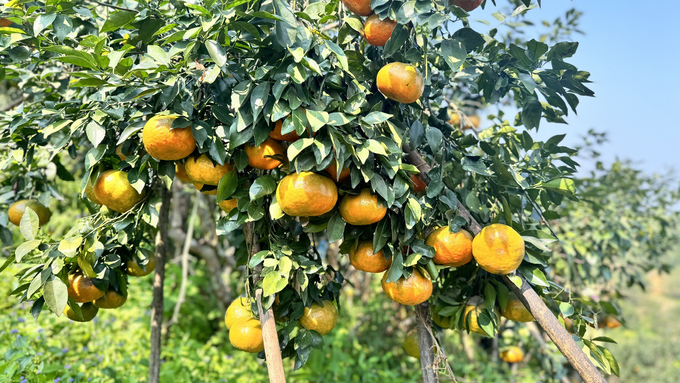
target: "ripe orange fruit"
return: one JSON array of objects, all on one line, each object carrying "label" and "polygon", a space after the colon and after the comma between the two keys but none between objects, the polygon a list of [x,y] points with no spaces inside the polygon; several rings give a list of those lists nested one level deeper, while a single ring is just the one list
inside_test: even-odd
[{"label": "ripe orange fruit", "polygon": [[404,340],[403,347],[408,355],[415,358],[420,359],[420,351],[418,342],[418,338],[417,329],[411,329],[407,334]]},{"label": "ripe orange fruit", "polygon": [[224,212],[229,213],[232,209],[236,208],[238,203],[238,199],[232,198],[233,199],[224,200],[219,202],[218,205]]},{"label": "ripe orange fruit", "polygon": [[102,203],[96,198],[93,185],[90,178],[88,181],[85,188],[85,194],[88,199],[92,202],[98,205],[102,205]]},{"label": "ripe orange fruit", "polygon": [[410,179],[413,183],[413,189],[416,194],[420,193],[426,190],[427,185],[425,183],[421,177],[415,174],[410,174],[409,177]]},{"label": "ripe orange fruit", "polygon": [[234,323],[229,332],[229,339],[231,344],[237,349],[251,353],[257,353],[263,350],[264,346],[260,321],[256,319],[246,319]]},{"label": "ripe orange fruit", "polygon": [[465,230],[461,229],[456,233],[451,233],[448,225],[434,230],[426,239],[425,243],[435,249],[435,255],[432,261],[436,264],[454,267],[458,267],[466,264],[472,260],[472,244],[473,238],[471,234]]},{"label": "ripe orange fruit", "polygon": [[1,18],[0,21],[0,27],[9,27],[12,23],[12,21],[6,18]]},{"label": "ripe orange fruit", "polygon": [[144,269],[139,265],[134,257],[126,263],[127,270],[126,271],[128,275],[138,277],[146,276],[147,275],[154,271],[157,264],[157,258],[154,253],[150,253],[148,261]]},{"label": "ripe orange fruit", "polygon": [[71,308],[68,304],[63,311],[63,314],[70,319],[77,322],[87,322],[92,320],[97,314],[99,309],[91,302],[86,302],[80,306],[82,318],[77,315]]},{"label": "ripe orange fruit", "polygon": [[524,357],[524,353],[520,348],[516,346],[512,346],[504,350],[499,353],[500,357],[504,362],[509,363],[519,363],[523,361]]},{"label": "ripe orange fruit", "polygon": [[513,321],[518,322],[529,322],[534,321],[534,318],[527,308],[523,304],[516,296],[512,295],[509,299],[505,310],[501,309],[501,315],[506,318]]},{"label": "ripe orange fruit", "polygon": [[107,170],[101,174],[94,184],[94,193],[97,200],[110,209],[120,213],[125,213],[143,199],[144,193],[140,194],[130,184],[128,180],[128,173],[117,170]]},{"label": "ripe orange fruit", "polygon": [[38,215],[39,221],[39,226],[42,226],[48,223],[51,217],[51,211],[46,207],[39,202],[35,200],[20,200],[11,204],[8,210],[9,221],[18,226],[19,226],[22,218],[27,207],[34,211]]},{"label": "ripe orange fruit", "polygon": [[114,290],[110,288],[104,296],[93,301],[94,305],[99,308],[104,309],[114,309],[122,306],[128,298],[118,293]]},{"label": "ripe orange fruit", "polygon": [[251,310],[251,305],[249,301],[246,297],[240,297],[232,302],[228,308],[225,315],[225,324],[229,330],[237,322],[253,318],[255,317]]},{"label": "ripe orange fruit", "polygon": [[[479,325],[478,318],[485,308],[484,300],[481,297],[478,296],[470,298],[464,310],[463,330],[467,330],[468,326],[468,314],[470,314],[469,323],[469,331],[482,335],[487,336],[493,336],[493,334],[489,334]],[[494,306],[494,312],[498,318],[500,315],[498,308]]]},{"label": "ripe orange fruit", "polygon": [[440,326],[442,329],[446,329],[451,328],[452,321],[453,317],[445,317],[438,314],[439,313],[432,312],[432,318],[433,322]]},{"label": "ripe orange fruit", "polygon": [[77,272],[68,276],[68,285],[67,290],[68,296],[72,297],[78,303],[90,302],[102,297],[105,293],[96,287],[93,283],[91,278],[84,276],[81,272]]},{"label": "ripe orange fruit", "polygon": [[386,282],[388,272],[384,273],[382,280],[382,288],[385,293],[391,300],[404,305],[416,305],[428,300],[432,293],[433,287],[432,282],[428,278],[424,276],[415,268],[410,277],[405,279],[403,276],[395,282]]},{"label": "ripe orange fruit", "polygon": [[370,16],[373,12],[370,6],[371,2],[370,0],[342,0],[342,1],[346,8],[355,14],[361,16]]},{"label": "ripe orange fruit", "polygon": [[380,92],[386,97],[400,103],[409,104],[418,100],[424,91],[424,81],[422,76],[414,65],[397,62],[384,65],[377,74],[377,86]]},{"label": "ripe orange fruit", "polygon": [[341,171],[339,176],[338,177],[337,171],[337,167],[335,161],[333,161],[330,166],[329,166],[325,169],[328,174],[330,175],[331,179],[338,183],[342,183],[350,177],[350,170],[349,168],[345,168]]},{"label": "ripe orange fruit", "polygon": [[339,210],[342,217],[349,224],[357,226],[368,225],[378,222],[386,215],[387,210],[383,203],[378,201],[377,196],[371,193],[370,189],[364,187],[358,195],[345,195],[340,203]]},{"label": "ripe orange fruit", "polygon": [[396,21],[388,19],[381,20],[377,14],[373,14],[367,18],[364,27],[364,36],[368,44],[375,46],[384,46],[398,23]]},{"label": "ripe orange fruit", "polygon": [[[469,119],[470,124],[466,123],[462,128],[462,130],[477,129],[480,125],[480,119],[477,115],[467,116],[468,121]],[[461,118],[457,113],[453,113],[450,115],[451,119],[448,122],[455,127],[460,127],[461,123]]]},{"label": "ripe orange fruit", "polygon": [[610,329],[612,329],[617,328],[622,326],[621,322],[613,316],[611,315],[607,315],[604,319],[603,323],[602,324],[598,323],[598,327],[606,327]]},{"label": "ripe orange fruit", "polygon": [[449,0],[450,4],[458,6],[468,12],[469,12],[475,9],[480,6],[483,1],[484,0]]},{"label": "ripe orange fruit", "polygon": [[525,244],[523,239],[515,230],[508,226],[503,224],[493,224],[484,228],[474,239],[472,245],[473,256],[480,266],[489,273],[503,275],[508,274],[517,269],[521,263],[525,253]]},{"label": "ripe orange fruit", "polygon": [[320,335],[325,335],[335,327],[338,321],[338,313],[337,309],[330,300],[323,300],[323,307],[317,303],[312,303],[311,307],[305,307],[304,312],[299,321],[301,325],[307,329],[317,331]]},{"label": "ripe orange fruit", "polygon": [[285,177],[279,182],[276,192],[276,196],[278,204],[285,213],[291,216],[304,217],[320,216],[332,210],[336,203],[338,198],[336,185],[330,178],[310,172],[302,172],[300,173],[293,173]]},{"label": "ripe orange fruit", "polygon": [[386,259],[383,251],[381,250],[374,254],[372,241],[361,241],[356,249],[352,248],[349,253],[351,264],[358,270],[373,273],[379,273],[388,269],[391,264],[391,259]]},{"label": "ripe orange fruit", "polygon": [[285,159],[285,151],[280,142],[268,137],[264,142],[257,146],[253,146],[249,143],[245,145],[244,150],[248,157],[249,165],[257,169],[270,170],[279,166],[282,162],[281,160],[270,157],[273,156],[281,156],[277,158]]},{"label": "ripe orange fruit", "polygon": [[195,183],[205,184],[214,186],[218,185],[221,178],[227,173],[234,169],[233,165],[226,163],[222,165],[215,163],[205,154],[201,154],[197,159],[193,156],[187,158],[185,165],[185,170],[189,178]]},{"label": "ripe orange fruit", "polygon": [[180,160],[190,155],[196,149],[196,142],[194,138],[191,126],[184,128],[179,128],[171,129],[172,123],[178,117],[172,116],[155,116],[146,122],[142,133],[144,146],[149,155],[159,160]]},{"label": "ripe orange fruit", "polygon": [[175,174],[175,178],[179,179],[181,182],[186,183],[190,183],[192,182],[187,173],[186,172],[184,164],[178,163],[176,165]]},{"label": "ripe orange fruit", "polygon": [[283,119],[282,119],[275,122],[274,128],[269,135],[272,139],[280,141],[293,142],[298,140],[299,136],[295,130],[291,132],[285,134],[281,134],[283,122]]}]

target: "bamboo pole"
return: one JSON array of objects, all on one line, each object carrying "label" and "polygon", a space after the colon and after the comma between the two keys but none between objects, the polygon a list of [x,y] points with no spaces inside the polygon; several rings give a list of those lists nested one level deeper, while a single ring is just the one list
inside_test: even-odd
[{"label": "bamboo pole", "polygon": [[[284,383],[286,382],[279,342],[272,307],[264,312],[261,301],[262,289],[257,289],[256,294],[256,301],[260,318],[266,361],[269,377],[271,383]],[[254,231],[254,224],[252,222],[244,224],[244,232],[250,257],[260,251],[257,234]],[[260,269],[257,269],[253,278],[254,284],[258,282]]]},{"label": "bamboo pole", "polygon": [[[574,340],[559,322],[556,317],[525,279],[518,275],[522,286],[518,286],[507,276],[503,276],[503,280],[513,291],[532,314],[538,323],[586,383],[606,383],[605,379],[585,353],[578,346]],[[408,161],[421,171],[421,177],[426,184],[430,181],[428,174],[431,168],[417,151],[411,151],[407,144],[403,148],[407,155]],[[466,219],[471,230],[475,236],[481,231],[482,227],[472,216],[465,206],[459,200],[458,205],[458,214]],[[421,358],[423,352],[421,347]],[[425,370],[423,376],[425,380]]]}]

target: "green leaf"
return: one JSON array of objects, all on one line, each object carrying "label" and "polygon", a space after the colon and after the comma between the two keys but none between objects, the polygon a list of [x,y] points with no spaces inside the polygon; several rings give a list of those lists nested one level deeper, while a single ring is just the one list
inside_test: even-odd
[{"label": "green leaf", "polygon": [[20,230],[25,239],[30,240],[28,241],[35,239],[39,229],[39,218],[37,214],[34,210],[27,206],[20,221]]},{"label": "green leaf", "polygon": [[73,236],[75,237],[66,238],[61,241],[57,249],[67,257],[71,257],[75,256],[78,249],[83,242],[83,238],[80,236]]},{"label": "green leaf", "polygon": [[339,213],[336,213],[329,219],[327,229],[328,239],[330,243],[332,243],[338,240],[343,238],[346,222],[344,221]]},{"label": "green leaf", "polygon": [[303,138],[299,139],[289,146],[287,150],[287,154],[289,161],[293,161],[304,149],[310,146],[314,143],[314,138]]},{"label": "green leaf", "polygon": [[[609,362],[612,373],[619,377],[620,374],[620,368],[618,363],[615,357],[611,353],[608,349],[604,348],[602,348],[602,352],[604,353],[604,356],[608,362]],[[594,339],[595,340],[598,338]]]},{"label": "green leaf", "polygon": [[413,197],[409,197],[408,202],[404,210],[404,216],[405,220],[406,228],[410,230],[417,224],[421,217],[422,212],[420,204]]},{"label": "green leaf", "polygon": [[100,31],[101,33],[114,31],[126,25],[136,18],[137,13],[129,11],[119,11],[117,12],[111,13],[106,21],[103,25]]},{"label": "green leaf", "polygon": [[569,195],[575,195],[576,191],[574,182],[572,179],[564,178],[558,178],[539,185],[542,187],[562,194]]},{"label": "green leaf", "polygon": [[20,245],[19,245],[15,251],[16,262],[21,262],[22,258],[27,254],[28,254],[35,249],[41,244],[41,240],[30,240],[26,242],[25,242]]},{"label": "green leaf", "polygon": [[250,97],[251,108],[253,112],[253,121],[257,121],[258,117],[260,113],[264,108],[266,103],[269,96],[271,87],[269,82],[264,82],[257,85],[253,90]]},{"label": "green leaf", "polygon": [[264,259],[269,253],[269,250],[264,250],[259,252],[252,256],[249,262],[248,267],[253,268],[261,263]]},{"label": "green leaf", "polygon": [[370,113],[364,117],[363,116],[362,121],[370,125],[373,125],[381,123],[386,121],[393,116],[390,114],[385,113],[377,111],[376,111]]},{"label": "green leaf", "polygon": [[60,316],[66,306],[68,299],[67,288],[64,282],[53,274],[46,282],[43,287],[43,296],[48,307],[58,316]]},{"label": "green leaf", "polygon": [[265,276],[263,282],[263,295],[264,297],[273,295],[284,288],[285,284],[279,289],[279,284],[282,280],[288,282],[277,272],[271,272]]},{"label": "green leaf", "polygon": [[592,341],[597,341],[611,343],[617,344],[617,342],[610,338],[605,336],[601,336],[599,337],[593,338]]},{"label": "green leaf", "polygon": [[404,25],[398,24],[394,29],[388,40],[385,45],[382,55],[383,58],[388,58],[397,52],[406,42],[408,40],[409,34],[407,27]]},{"label": "green leaf", "polygon": [[55,21],[57,14],[55,13],[47,13],[41,15],[36,18],[34,22],[33,27],[34,36],[36,36]]},{"label": "green leaf", "polygon": [[441,145],[443,137],[442,132],[438,129],[429,127],[426,131],[426,138],[431,149],[433,153],[438,153],[442,149],[442,145]]},{"label": "green leaf", "polygon": [[288,47],[293,46],[297,39],[297,22],[294,14],[288,2],[281,0],[273,0],[274,9],[276,13],[280,18],[275,21],[276,38],[280,45],[285,48]]},{"label": "green leaf", "polygon": [[485,302],[486,306],[491,308],[495,307],[496,297],[496,291],[492,284],[488,282],[485,286],[484,291]]},{"label": "green leaf", "polygon": [[[338,60],[343,70],[346,71],[350,68],[349,67],[347,56],[346,56],[344,51],[338,45],[333,42],[329,40],[325,40],[324,42],[330,50],[334,53]],[[394,31],[393,34],[394,36]]]},{"label": "green leaf", "polygon": [[321,111],[307,110],[306,116],[309,125],[315,133],[317,131],[324,126],[329,122],[329,115],[327,112]]},{"label": "green leaf", "polygon": [[269,175],[265,175],[260,177],[255,180],[251,186],[249,191],[250,199],[254,201],[267,195],[271,194],[275,191],[276,187],[276,183],[273,177]]},{"label": "green leaf", "polygon": [[208,40],[205,42],[205,46],[211,58],[215,63],[218,67],[222,68],[226,64],[227,58],[226,53],[224,49],[217,41],[213,40]]},{"label": "green leaf", "polygon": [[238,176],[236,171],[230,171],[225,174],[220,180],[217,189],[216,202],[220,202],[224,200],[229,199],[236,190],[238,186]]},{"label": "green leaf", "polygon": [[446,63],[448,64],[452,71],[457,72],[461,69],[461,67],[464,63],[467,57],[467,52],[465,47],[462,42],[456,39],[452,39],[450,40],[444,40],[441,45],[441,49],[442,55]]},{"label": "green leaf", "polygon": [[387,282],[394,282],[401,278],[403,274],[403,256],[399,250],[394,256],[393,254],[393,260],[388,271],[388,275],[386,281]]},{"label": "green leaf", "polygon": [[541,103],[535,98],[532,97],[527,99],[523,106],[522,115],[522,124],[528,129],[535,128],[539,127],[543,109]]},{"label": "green leaf", "polygon": [[574,307],[570,304],[565,302],[560,302],[559,307],[561,312],[563,316],[567,317],[573,315],[574,311]]}]

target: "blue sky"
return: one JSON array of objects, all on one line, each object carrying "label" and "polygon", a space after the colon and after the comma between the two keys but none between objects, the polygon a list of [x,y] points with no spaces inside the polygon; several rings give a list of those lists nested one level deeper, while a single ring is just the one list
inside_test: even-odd
[{"label": "blue sky", "polygon": [[[665,173],[671,169],[680,170],[680,73],[678,69],[680,61],[680,23],[677,18],[680,13],[680,0],[658,0],[651,2],[624,0],[542,0],[543,6],[530,11],[526,16],[534,22],[551,21],[573,7],[584,13],[579,27],[585,34],[572,37],[581,44],[576,55],[568,61],[582,70],[590,71],[592,83],[590,87],[596,94],[595,98],[581,98],[577,116],[571,113],[567,119],[569,125],[541,123],[538,139],[546,139],[557,134],[567,133],[564,143],[573,147],[582,142],[581,137],[590,129],[608,132],[609,142],[600,148],[601,160],[608,164],[617,158],[632,160],[636,168],[652,173]],[[498,9],[488,0],[485,11],[480,8],[472,13],[471,20],[482,19],[491,23],[491,27],[473,21],[473,27],[479,31],[499,25],[490,13],[500,10],[507,14],[506,0],[497,0]],[[592,169],[592,165],[582,161],[583,170]]]}]

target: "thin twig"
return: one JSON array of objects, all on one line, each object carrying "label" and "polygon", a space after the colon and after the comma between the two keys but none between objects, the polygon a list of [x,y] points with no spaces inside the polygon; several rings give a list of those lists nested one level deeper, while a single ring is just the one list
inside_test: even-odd
[{"label": "thin twig", "polygon": [[104,3],[96,0],[85,0],[85,1],[98,4],[99,5],[110,8],[126,11],[133,12],[137,12],[136,10],[128,8],[116,6],[111,4]]}]

